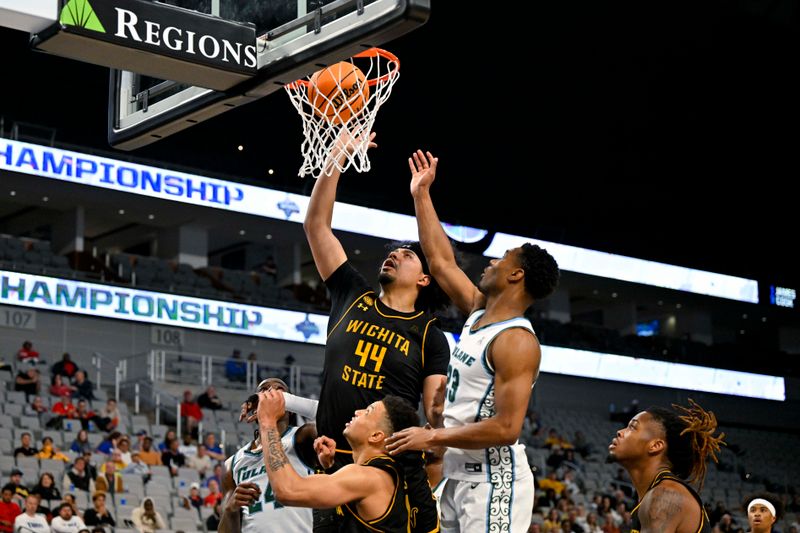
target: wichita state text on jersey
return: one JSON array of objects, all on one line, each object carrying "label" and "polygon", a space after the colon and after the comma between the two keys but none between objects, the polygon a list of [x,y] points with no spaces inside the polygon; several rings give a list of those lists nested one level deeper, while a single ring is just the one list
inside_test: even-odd
[{"label": "wichita state text on jersey", "polygon": [[361,409],[389,394],[397,395],[418,406],[423,381],[428,375],[446,374],[449,357],[449,347],[443,334],[434,324],[436,319],[423,312],[401,313],[383,305],[365,279],[349,263],[345,263],[325,281],[333,298],[325,356],[325,368],[317,418],[318,434],[333,437],[339,450],[350,450],[341,432],[356,410]]}]

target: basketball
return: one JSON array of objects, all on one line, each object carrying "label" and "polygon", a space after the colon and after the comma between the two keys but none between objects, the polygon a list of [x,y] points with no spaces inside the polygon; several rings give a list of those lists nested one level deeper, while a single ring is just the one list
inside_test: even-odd
[{"label": "basketball", "polygon": [[310,79],[308,98],[312,105],[316,114],[335,124],[340,124],[349,120],[351,116],[359,114],[366,104],[370,91],[364,74],[358,67],[347,61],[342,61],[317,72],[312,75]]}]

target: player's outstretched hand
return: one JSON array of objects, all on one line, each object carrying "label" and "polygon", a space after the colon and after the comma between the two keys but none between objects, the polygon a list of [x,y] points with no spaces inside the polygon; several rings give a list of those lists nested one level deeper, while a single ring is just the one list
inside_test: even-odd
[{"label": "player's outstretched hand", "polygon": [[257,484],[250,482],[245,482],[236,486],[235,490],[228,499],[226,503],[225,510],[231,513],[238,513],[241,507],[252,505],[260,499],[261,492],[259,487]]},{"label": "player's outstretched hand", "polygon": [[314,450],[317,455],[319,463],[324,469],[328,469],[333,466],[335,454],[336,444],[334,440],[326,436],[319,436],[313,443]]},{"label": "player's outstretched hand", "polygon": [[423,153],[422,150],[416,150],[408,160],[411,176],[410,190],[412,195],[416,195],[420,190],[429,188],[433,182],[435,178],[438,160],[430,151]]},{"label": "player's outstretched hand", "polygon": [[434,431],[429,425],[425,427],[410,427],[395,433],[385,440],[386,444],[385,447],[390,455],[395,455],[409,450],[424,451],[430,449],[433,445],[431,441]]},{"label": "player's outstretched hand", "polygon": [[266,391],[259,392],[259,399],[257,411],[258,420],[260,424],[274,425],[285,415],[285,400],[282,391],[271,388]]}]

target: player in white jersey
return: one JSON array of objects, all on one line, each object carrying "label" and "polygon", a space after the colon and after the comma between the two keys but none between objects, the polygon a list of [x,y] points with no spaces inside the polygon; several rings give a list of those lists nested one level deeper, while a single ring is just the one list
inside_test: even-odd
[{"label": "player in white jersey", "polygon": [[447,479],[440,502],[442,532],[462,532],[499,531],[526,532],[530,524],[533,502],[533,477],[528,466],[523,446],[518,443],[532,388],[538,374],[541,352],[532,325],[523,315],[531,305],[554,291],[560,277],[555,259],[540,247],[527,243],[507,251],[502,258],[491,260],[476,287],[458,266],[452,248],[435,212],[429,190],[434,178],[438,160],[429,153],[418,151],[408,160],[412,175],[411,185],[422,246],[432,274],[451,299],[468,318],[458,344],[451,354],[444,410],[444,428],[411,428],[397,433],[387,440],[387,447],[393,454],[408,450],[422,450],[445,446],[444,475]]},{"label": "player in white jersey", "polygon": [[[219,529],[220,533],[264,533],[277,531],[289,533],[311,533],[313,524],[312,510],[307,508],[284,506],[274,498],[265,465],[260,438],[256,437],[226,460],[222,487],[226,494]],[[306,424],[298,428],[289,425],[289,415],[280,420],[281,443],[292,466],[302,477],[308,476],[316,462],[313,450],[313,443],[316,437],[315,424]],[[288,391],[286,384],[278,378],[269,378],[259,383],[258,392],[272,389]],[[256,395],[243,404],[241,420],[255,421]]]}]

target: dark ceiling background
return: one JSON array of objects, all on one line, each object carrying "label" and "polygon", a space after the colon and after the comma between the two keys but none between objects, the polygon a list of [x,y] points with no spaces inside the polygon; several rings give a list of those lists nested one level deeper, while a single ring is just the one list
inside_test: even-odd
[{"label": "dark ceiling background", "polygon": [[[440,156],[440,169],[434,193],[442,219],[697,268],[756,278],[764,282],[800,286],[800,262],[797,247],[797,96],[796,1],[763,1],[656,2],[577,0],[566,2],[474,4],[436,0],[428,25],[386,46],[402,59],[401,79],[376,121],[379,147],[372,155],[373,169],[368,175],[348,174],[342,182],[339,197],[343,200],[411,214],[406,157],[419,146]],[[285,96],[278,93],[131,154],[139,157],[231,175],[267,186],[308,193],[314,182],[298,178],[301,123]],[[56,141],[106,148],[107,69],[28,51],[26,34],[2,29],[0,39],[4,57],[0,87],[0,111],[7,129],[14,120],[56,128]]]}]

